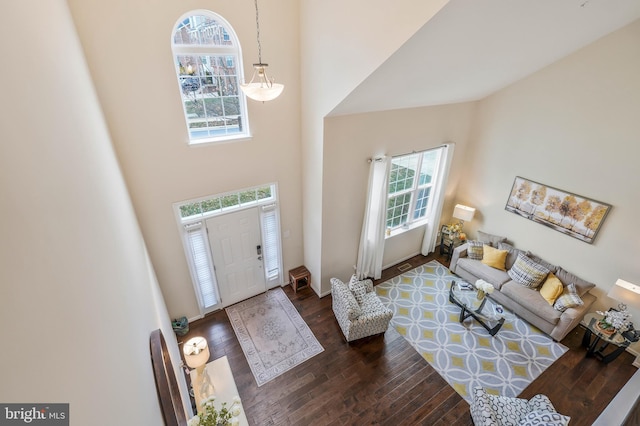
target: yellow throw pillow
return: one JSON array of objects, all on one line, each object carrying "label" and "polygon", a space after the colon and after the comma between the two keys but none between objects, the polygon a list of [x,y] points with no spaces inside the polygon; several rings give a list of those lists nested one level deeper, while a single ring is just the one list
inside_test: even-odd
[{"label": "yellow throw pillow", "polygon": [[563,284],[553,273],[549,273],[546,280],[540,289],[540,293],[545,300],[551,305],[553,305],[558,297],[563,294]]},{"label": "yellow throw pillow", "polygon": [[505,263],[508,252],[508,250],[501,250],[497,249],[485,244],[483,248],[484,251],[482,260],[481,261],[482,263],[497,269],[501,270],[506,271]]}]

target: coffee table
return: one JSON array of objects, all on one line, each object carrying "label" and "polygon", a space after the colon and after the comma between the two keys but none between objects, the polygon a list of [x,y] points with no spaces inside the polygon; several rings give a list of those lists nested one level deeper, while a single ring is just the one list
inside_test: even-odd
[{"label": "coffee table", "polygon": [[514,315],[486,295],[480,301],[477,297],[477,289],[471,284],[461,280],[452,280],[448,300],[461,308],[460,319],[461,324],[467,317],[472,317],[481,325],[493,336],[498,332],[505,322],[513,319]]}]

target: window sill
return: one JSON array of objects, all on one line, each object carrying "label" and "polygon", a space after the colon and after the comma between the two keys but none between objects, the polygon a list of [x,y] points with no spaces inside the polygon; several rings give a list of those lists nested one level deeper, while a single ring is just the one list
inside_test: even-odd
[{"label": "window sill", "polygon": [[401,227],[391,230],[390,234],[386,235],[385,236],[385,240],[400,235],[417,228],[423,227],[428,222],[425,220],[423,221],[415,222],[407,226]]}]

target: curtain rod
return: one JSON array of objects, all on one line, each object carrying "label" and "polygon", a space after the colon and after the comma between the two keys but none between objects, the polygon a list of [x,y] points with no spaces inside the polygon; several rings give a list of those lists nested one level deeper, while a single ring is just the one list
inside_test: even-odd
[{"label": "curtain rod", "polygon": [[[446,143],[439,146],[418,151],[413,150],[413,151],[402,154],[398,154],[391,156],[393,157],[397,157],[402,156],[424,152],[439,148],[448,147],[449,145],[450,144]],[[370,163],[373,161],[379,162],[386,157],[384,156],[380,157],[373,157],[367,158],[367,162]]]}]

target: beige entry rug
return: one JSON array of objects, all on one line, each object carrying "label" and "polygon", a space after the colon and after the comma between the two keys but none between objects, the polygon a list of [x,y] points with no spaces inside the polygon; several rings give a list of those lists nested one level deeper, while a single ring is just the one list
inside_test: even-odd
[{"label": "beige entry rug", "polygon": [[226,308],[227,314],[257,383],[260,386],[320,353],[324,350],[287,296],[280,287]]},{"label": "beige entry rug", "polygon": [[376,286],[376,291],[383,303],[394,311],[392,325],[467,402],[471,402],[473,387],[482,386],[489,392],[515,398],[540,374],[569,349],[565,346],[556,342],[536,328],[519,318],[506,322],[493,338],[474,318],[467,318],[463,323],[459,322],[460,308],[449,301],[449,291],[451,280],[461,280],[437,261],[432,261]]}]

